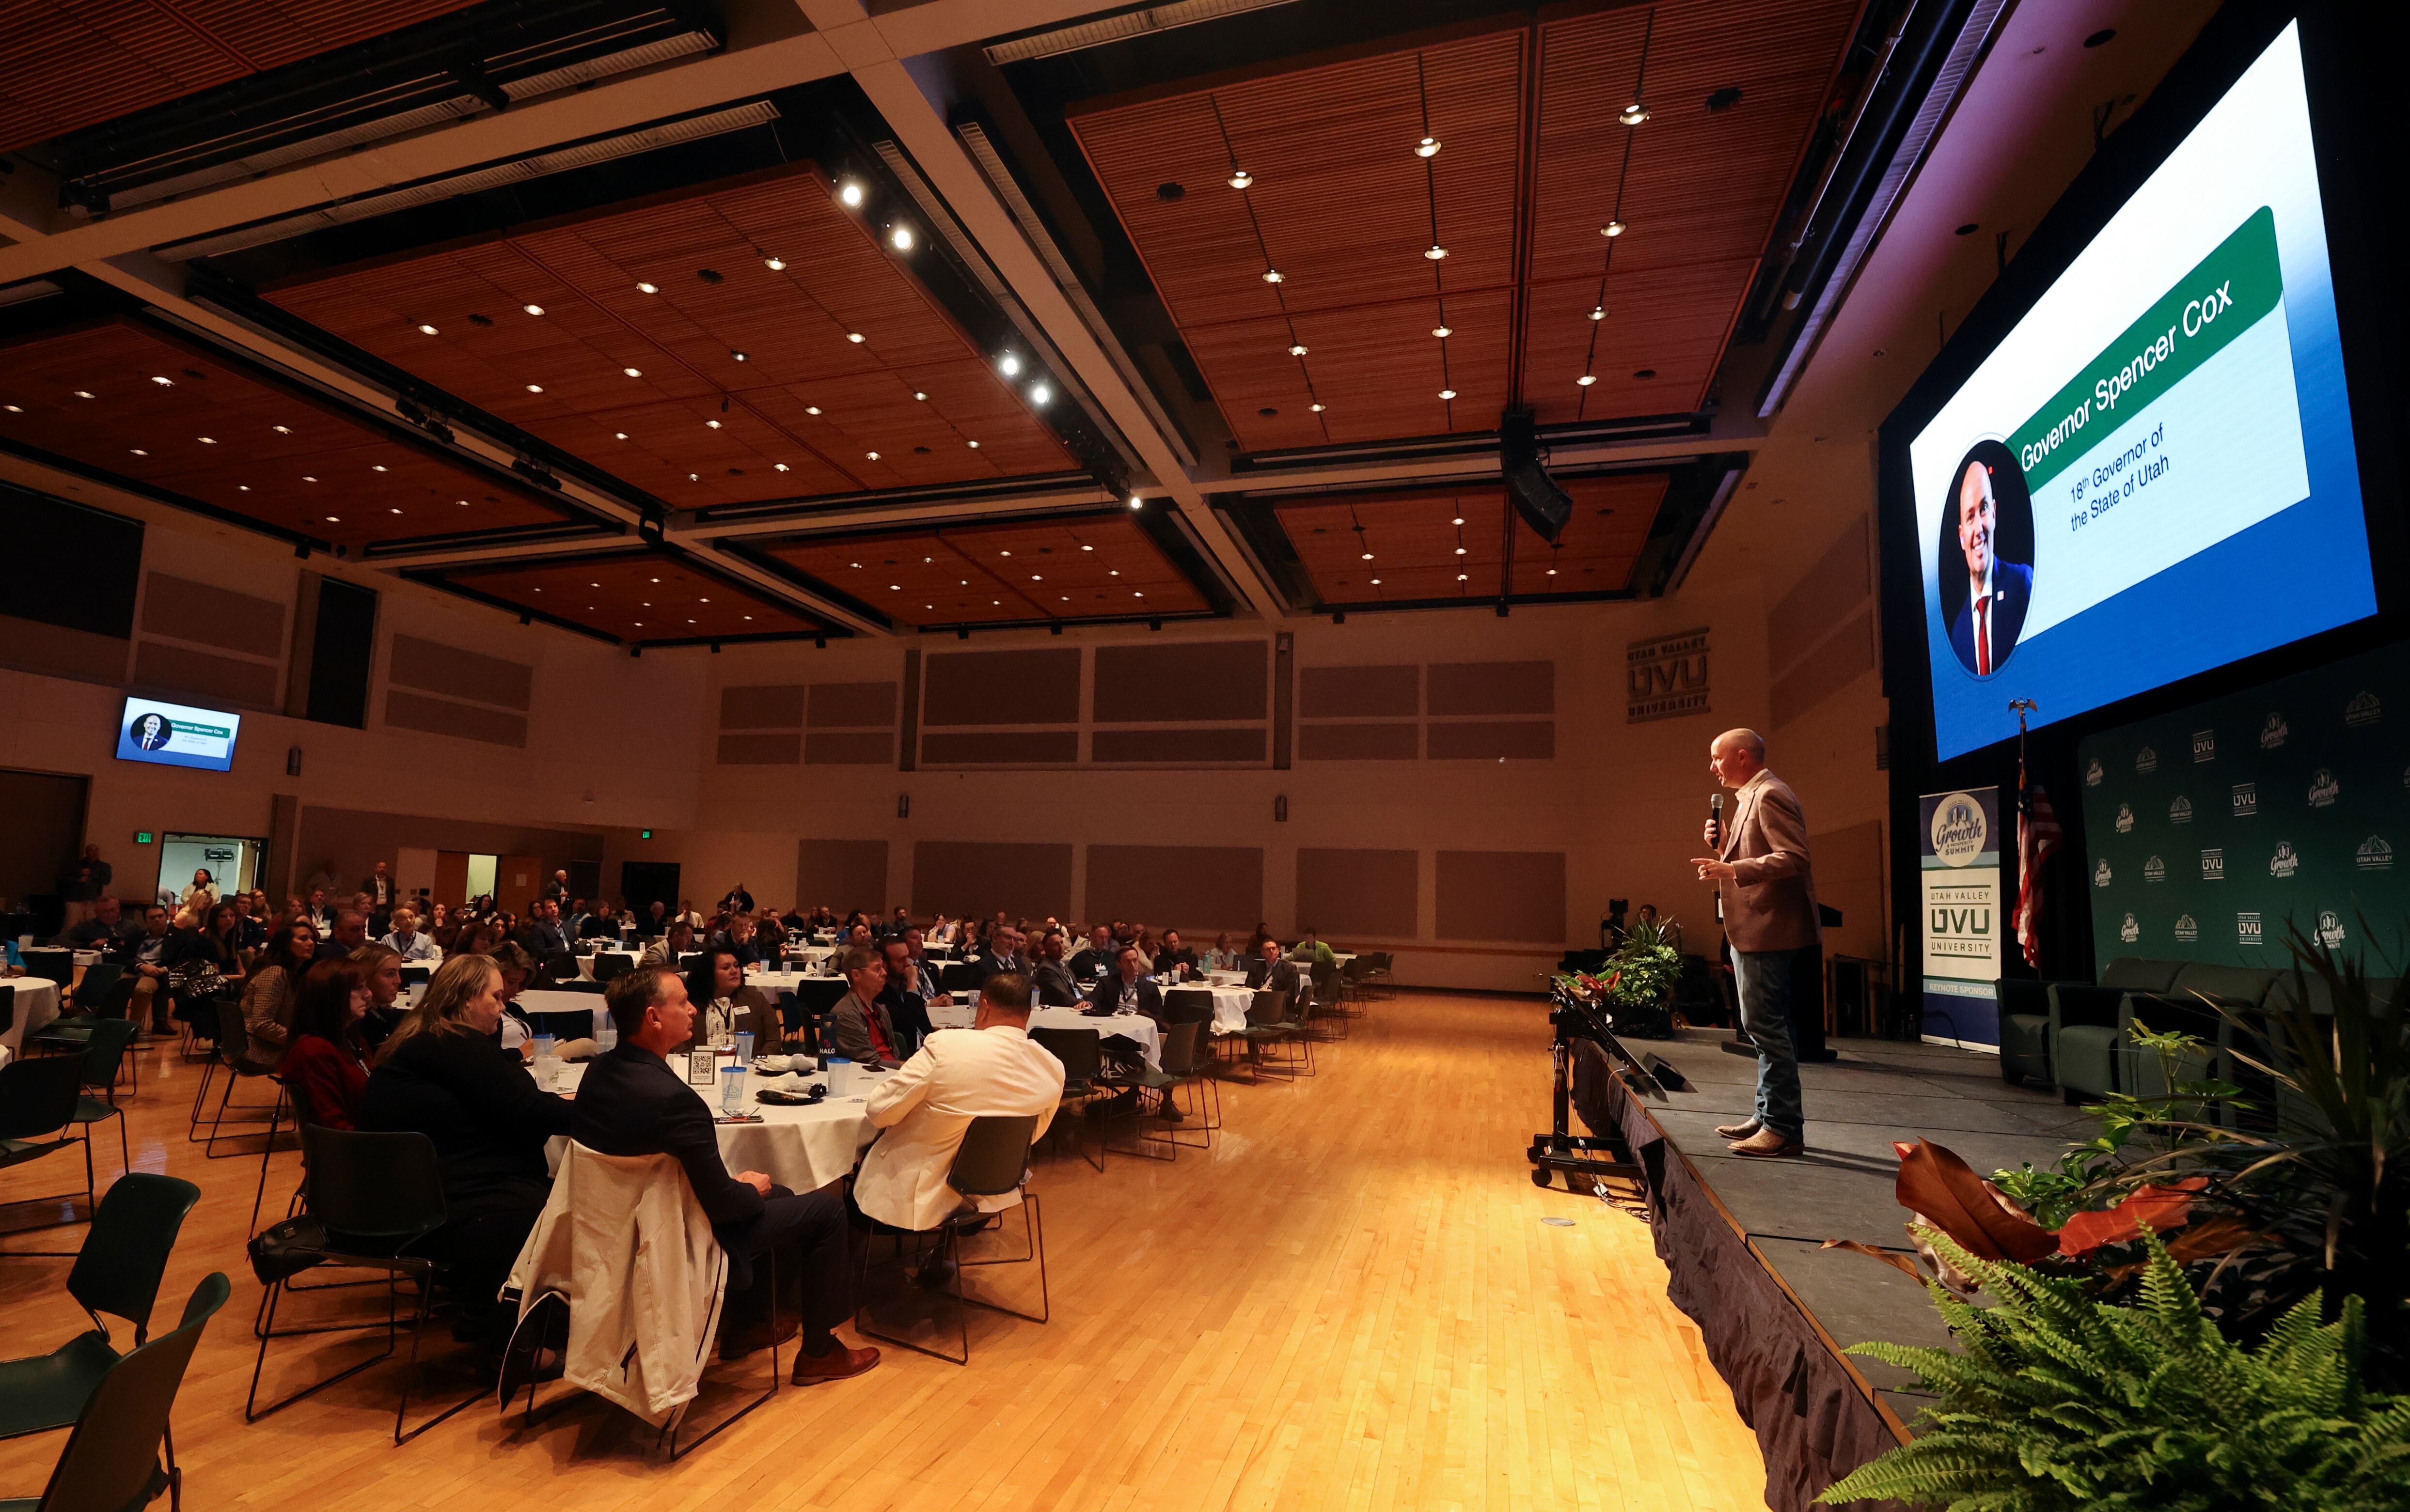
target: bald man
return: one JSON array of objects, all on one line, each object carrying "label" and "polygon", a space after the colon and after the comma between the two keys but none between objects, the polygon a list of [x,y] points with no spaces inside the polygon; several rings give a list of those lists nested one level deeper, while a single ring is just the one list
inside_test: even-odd
[{"label": "bald man", "polygon": [[1822,947],[1803,809],[1792,789],[1766,768],[1764,742],[1755,731],[1738,727],[1718,736],[1710,748],[1710,768],[1718,783],[1738,793],[1734,820],[1720,834],[1711,819],[1705,838],[1717,854],[1692,858],[1699,878],[1726,885],[1725,932],[1732,948],[1744,1031],[1759,1051],[1754,1117],[1716,1130],[1738,1157],[1775,1158],[1795,1155],[1804,1149],[1804,1114],[1791,1016],[1793,966],[1800,955]]},{"label": "bald man", "polygon": [[1999,560],[1996,553],[1997,512],[1991,470],[1981,460],[1970,460],[1959,478],[1957,538],[1968,581],[1967,599],[1951,625],[1953,650],[1966,669],[1978,677],[1990,677],[2013,651],[2030,600],[2033,570],[2029,565]]}]

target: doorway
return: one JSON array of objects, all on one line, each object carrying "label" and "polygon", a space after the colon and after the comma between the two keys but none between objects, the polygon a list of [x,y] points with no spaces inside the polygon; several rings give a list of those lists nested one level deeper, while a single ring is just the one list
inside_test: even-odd
[{"label": "doorway", "polygon": [[646,861],[623,861],[621,871],[621,893],[630,914],[640,920],[647,917],[650,904],[658,900],[673,914],[679,904],[680,864]]},{"label": "doorway", "polygon": [[254,888],[267,845],[265,838],[234,837],[169,832],[162,834],[156,899],[172,912],[178,907],[186,887],[192,884],[196,871],[207,870],[222,899]]}]

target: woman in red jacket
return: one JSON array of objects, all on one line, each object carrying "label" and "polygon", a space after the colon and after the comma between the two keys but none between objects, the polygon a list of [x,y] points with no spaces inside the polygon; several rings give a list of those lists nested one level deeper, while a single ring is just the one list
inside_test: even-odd
[{"label": "woman in red jacket", "polygon": [[338,1130],[353,1130],[369,1073],[364,1062],[366,1045],[359,1026],[372,997],[364,969],[348,958],[314,962],[305,974],[295,999],[292,1036],[279,1074],[301,1102],[309,1121]]}]

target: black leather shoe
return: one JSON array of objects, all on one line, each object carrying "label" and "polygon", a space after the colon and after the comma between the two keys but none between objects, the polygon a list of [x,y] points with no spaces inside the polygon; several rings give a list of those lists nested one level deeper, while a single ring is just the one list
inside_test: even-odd
[{"label": "black leather shoe", "polygon": [[559,1379],[564,1375],[569,1326],[569,1307],[565,1295],[547,1291],[527,1309],[512,1332],[503,1354],[498,1388],[498,1406],[506,1411],[513,1400],[535,1383]]}]

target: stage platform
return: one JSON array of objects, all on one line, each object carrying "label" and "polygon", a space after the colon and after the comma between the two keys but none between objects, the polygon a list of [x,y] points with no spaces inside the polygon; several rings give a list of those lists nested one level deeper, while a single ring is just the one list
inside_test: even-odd
[{"label": "stage platform", "polygon": [[1806,1505],[1815,1490],[1887,1446],[1924,1403],[1906,1372],[1837,1351],[1865,1340],[1945,1345],[1948,1336],[1923,1289],[1905,1274],[1866,1256],[1820,1247],[1826,1239],[1851,1239],[1906,1253],[1908,1213],[1895,1200],[1895,1142],[1927,1137],[1954,1150],[1979,1172],[2054,1161],[2069,1142],[2090,1136],[2095,1122],[2050,1089],[2013,1087],[2001,1079],[1995,1056],[1924,1044],[1837,1038],[1837,1060],[1802,1066],[1808,1148],[1805,1157],[1769,1161],[1731,1157],[1713,1126],[1747,1118],[1752,1108],[1756,1061],[1724,1051],[1729,1030],[1691,1030],[1674,1040],[1628,1042],[1674,1064],[1692,1087],[1662,1102],[1625,1094],[1612,1111],[1648,1172],[1658,1252],[1669,1266],[1668,1294],[1703,1327],[1710,1352],[1767,1454],[1769,1505],[1782,1512]]}]

